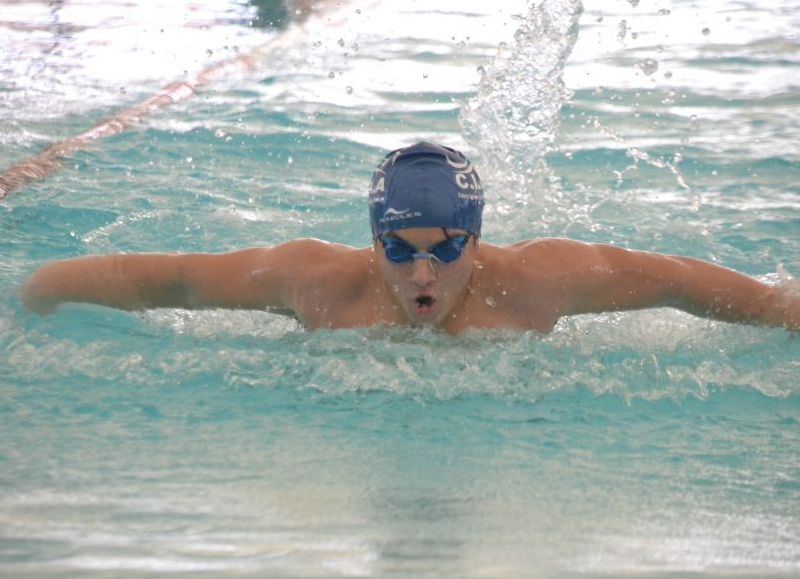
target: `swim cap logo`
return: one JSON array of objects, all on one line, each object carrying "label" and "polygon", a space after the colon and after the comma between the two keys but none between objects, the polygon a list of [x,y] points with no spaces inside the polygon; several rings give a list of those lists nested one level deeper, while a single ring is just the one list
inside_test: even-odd
[{"label": "swim cap logo", "polygon": [[412,211],[409,209],[400,210],[389,207],[384,213],[382,218],[378,221],[381,223],[385,223],[412,218],[420,217],[423,215],[418,211]]},{"label": "swim cap logo", "polygon": [[379,168],[374,174],[371,185],[368,198],[368,203],[370,206],[378,204],[382,204],[386,202],[385,189],[385,172]]},{"label": "swim cap logo", "polygon": [[[472,164],[465,158],[463,162],[453,158],[449,155],[445,155],[446,162],[455,170],[454,175],[454,179],[457,186],[460,190],[458,194],[460,198],[472,201],[477,201],[482,199],[483,189],[479,177]],[[470,191],[475,193],[466,193]]]}]

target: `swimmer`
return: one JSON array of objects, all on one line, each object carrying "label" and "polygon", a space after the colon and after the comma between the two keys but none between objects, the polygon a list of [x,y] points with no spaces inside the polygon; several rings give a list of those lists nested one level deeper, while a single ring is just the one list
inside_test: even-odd
[{"label": "swimmer", "polygon": [[536,239],[499,247],[480,238],[484,195],[476,169],[461,152],[425,141],[387,154],[373,175],[368,201],[373,240],[369,247],[358,248],[312,239],[297,239],[272,247],[254,248],[220,254],[133,254],[90,256],[52,262],[35,271],[23,285],[22,302],[32,310],[46,315],[63,302],[86,302],[128,310],[151,308],[230,308],[267,310],[293,316],[310,329],[373,326],[431,326],[454,335],[469,328],[510,328],[548,333],[563,316],[668,306],[716,320],[778,326],[793,330],[800,330],[800,298],[782,286],[772,286],[725,268],[701,260],[561,239]]}]

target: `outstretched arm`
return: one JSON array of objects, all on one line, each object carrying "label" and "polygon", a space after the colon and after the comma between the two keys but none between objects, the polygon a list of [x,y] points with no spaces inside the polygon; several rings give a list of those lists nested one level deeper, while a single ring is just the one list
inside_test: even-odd
[{"label": "outstretched arm", "polygon": [[794,330],[800,329],[800,297],[794,295],[785,287],[768,285],[744,274],[697,259],[621,249],[613,246],[564,242],[573,244],[565,254],[572,254],[566,277],[564,313],[571,314],[670,306],[701,316],[724,321],[781,326]]},{"label": "outstretched arm", "polygon": [[210,307],[292,310],[285,297],[297,276],[293,275],[298,259],[315,240],[299,240],[271,248],[256,248],[222,254],[126,254],[83,257],[52,262],[35,271],[23,284],[22,302],[30,309],[43,314],[51,312],[62,302],[87,302],[128,310],[163,307],[204,308]]}]

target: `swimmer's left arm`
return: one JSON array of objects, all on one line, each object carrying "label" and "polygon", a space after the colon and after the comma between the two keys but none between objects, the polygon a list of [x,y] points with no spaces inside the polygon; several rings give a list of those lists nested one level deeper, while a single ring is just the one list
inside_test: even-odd
[{"label": "swimmer's left arm", "polygon": [[570,272],[571,280],[563,313],[590,313],[669,306],[697,315],[723,321],[780,326],[793,330],[800,329],[800,298],[791,294],[786,287],[769,285],[741,273],[698,259],[622,249],[614,246],[603,245],[577,244],[575,262]]}]

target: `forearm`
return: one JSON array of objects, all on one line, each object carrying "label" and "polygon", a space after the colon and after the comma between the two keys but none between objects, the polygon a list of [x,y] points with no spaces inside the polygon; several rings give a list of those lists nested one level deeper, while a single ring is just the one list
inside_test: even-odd
[{"label": "forearm", "polygon": [[792,329],[800,329],[800,292],[787,284],[774,286],[763,283],[747,275],[698,259],[622,249],[610,246],[591,246],[592,252],[580,270],[589,283],[573,285],[581,288],[574,313],[638,309],[651,307],[670,306],[701,316],[723,321],[780,326]]},{"label": "forearm", "polygon": [[166,254],[156,255],[124,255],[116,255],[83,257],[52,262],[35,271],[26,281],[22,290],[23,303],[31,310],[43,313],[53,311],[60,303],[69,302],[93,303],[126,310],[132,310],[153,307],[180,306],[185,300],[185,293],[177,268],[169,266],[176,256]]},{"label": "forearm", "polygon": [[686,311],[722,321],[781,326],[791,329],[798,329],[800,325],[800,301],[784,286],[775,286],[766,284],[746,275],[718,266],[697,260],[683,259],[689,273],[680,286],[678,306]]}]

